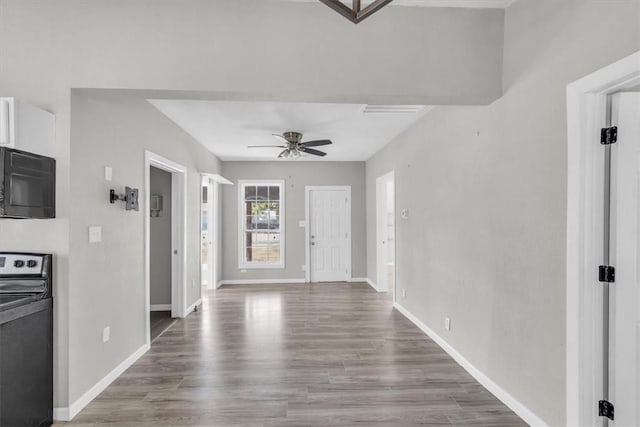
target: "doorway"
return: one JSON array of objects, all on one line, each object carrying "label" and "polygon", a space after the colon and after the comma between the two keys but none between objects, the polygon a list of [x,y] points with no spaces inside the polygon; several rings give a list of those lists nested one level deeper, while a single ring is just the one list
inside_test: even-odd
[{"label": "doorway", "polygon": [[640,242],[640,120],[640,93],[619,93],[612,96],[611,108],[612,116],[611,125],[617,127],[618,133],[617,142],[611,148],[611,188],[612,192],[611,255],[611,265],[615,266],[616,271],[615,284],[611,285],[610,316],[611,322],[609,392],[608,400],[615,404],[615,416],[611,425],[628,426],[640,426],[640,294],[639,290],[640,278],[639,270]]},{"label": "doorway", "polygon": [[395,300],[395,195],[395,185],[394,172],[392,171],[376,179],[376,230],[377,242],[376,246],[377,254],[377,290],[380,292],[392,292],[394,302]]},{"label": "doorway", "polygon": [[207,175],[202,175],[201,200],[201,231],[200,235],[201,243],[201,286],[210,289],[215,289],[216,285],[215,258],[214,236],[215,230],[215,221],[214,206],[218,206],[215,200],[217,187]]},{"label": "doorway", "polygon": [[[146,341],[149,346],[152,340],[151,329],[153,308],[165,310],[169,308],[171,318],[181,318],[185,316],[186,310],[186,274],[187,268],[186,245],[186,208],[187,180],[185,167],[154,153],[145,151],[145,190],[144,194],[145,224],[145,291]],[[169,274],[170,280],[170,298],[168,304],[158,304],[152,307],[152,278],[156,281],[161,274]],[[164,236],[159,242],[160,235],[151,234],[161,223],[161,218],[170,219],[170,237]],[[156,196],[160,195],[158,186],[161,181],[164,193],[169,197],[166,201],[163,195],[161,203]],[[168,262],[171,267],[167,269],[160,265],[161,262]],[[154,243],[162,247],[156,249],[152,247],[152,238]],[[154,303],[157,295],[154,288]],[[158,257],[151,263],[157,253]],[[169,252],[168,258],[165,251]]]},{"label": "doorway", "polygon": [[[638,201],[640,189],[638,170],[640,163],[640,125],[636,124],[640,108],[637,94],[620,93],[640,88],[640,51],[569,85],[567,92],[568,114],[567,287],[567,425],[596,426],[639,425],[639,351],[640,340],[638,282]],[[602,129],[618,124],[618,143],[602,144]],[[615,408],[613,420],[600,415],[600,401],[610,402]],[[607,204],[608,172],[607,152],[611,152],[611,208]],[[598,268],[604,264],[616,268],[615,280],[605,275],[600,278]]]},{"label": "doorway", "polygon": [[150,217],[150,325],[152,342],[174,323],[171,309],[172,247],[171,243],[172,235],[171,197],[172,191],[172,174],[151,165],[150,172],[150,204],[148,213]]},{"label": "doorway", "polygon": [[351,186],[306,186],[305,191],[305,203],[307,231],[306,236],[306,282],[329,282],[350,281],[351,274]]}]

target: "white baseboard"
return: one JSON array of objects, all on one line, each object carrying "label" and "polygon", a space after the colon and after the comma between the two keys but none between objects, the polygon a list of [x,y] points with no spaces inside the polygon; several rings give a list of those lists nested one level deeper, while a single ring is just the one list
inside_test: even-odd
[{"label": "white baseboard", "polygon": [[189,315],[191,313],[199,306],[202,304],[202,299],[198,299],[196,302],[186,309],[185,317]]},{"label": "white baseboard", "polygon": [[365,277],[352,277],[348,282],[367,283],[368,279]]},{"label": "white baseboard", "polygon": [[230,285],[253,284],[305,284],[305,278],[301,278],[299,279],[254,279],[232,280],[223,280],[220,282],[220,286],[225,285]]},{"label": "white baseboard", "polygon": [[435,342],[472,376],[491,393],[531,426],[540,427],[549,427],[546,423],[523,404],[488,377],[481,371],[473,365],[456,350],[442,338],[406,309],[396,302],[393,306],[409,320],[413,323]]},{"label": "white baseboard", "polygon": [[150,306],[150,311],[171,311],[171,304],[153,304],[151,305]]},{"label": "white baseboard", "polygon": [[381,292],[378,288],[376,283],[367,278],[366,281],[369,285],[371,287],[377,292]]},{"label": "white baseboard", "polygon": [[219,289],[223,284],[223,283],[224,282],[221,281],[217,282],[217,283],[215,287],[215,289]]},{"label": "white baseboard", "polygon": [[112,383],[116,379],[143,355],[149,350],[150,346],[146,343],[137,350],[99,381],[90,389],[68,407],[58,408],[54,408],[54,420],[59,421],[70,421],[85,407]]}]

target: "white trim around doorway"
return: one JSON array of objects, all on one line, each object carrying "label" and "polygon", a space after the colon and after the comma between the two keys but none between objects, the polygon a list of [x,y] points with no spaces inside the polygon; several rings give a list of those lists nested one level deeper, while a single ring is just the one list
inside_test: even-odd
[{"label": "white trim around doorway", "polygon": [[186,252],[187,244],[187,168],[159,155],[149,151],[145,151],[145,187],[143,211],[145,212],[145,282],[146,344],[151,345],[150,330],[150,321],[149,314],[151,309],[150,298],[150,217],[148,209],[150,205],[150,170],[151,166],[167,171],[172,174],[172,249],[172,297],[171,306],[172,316],[183,318],[189,313],[186,306],[187,296],[187,256]]},{"label": "white trim around doorway", "polygon": [[567,88],[568,165],[567,200],[567,240],[566,279],[567,285],[566,322],[566,409],[568,426],[584,426],[595,425],[597,421],[596,405],[599,399],[598,394],[603,386],[600,373],[601,353],[595,350],[602,331],[598,327],[595,317],[599,309],[597,278],[597,267],[602,261],[603,211],[597,200],[603,200],[603,156],[599,138],[600,128],[605,127],[607,97],[612,94],[640,84],[640,51],[572,83]]}]

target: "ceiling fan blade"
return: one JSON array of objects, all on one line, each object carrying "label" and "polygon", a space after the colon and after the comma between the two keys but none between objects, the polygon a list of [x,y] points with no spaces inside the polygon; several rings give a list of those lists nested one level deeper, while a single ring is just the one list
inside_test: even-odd
[{"label": "ceiling fan blade", "polygon": [[331,140],[315,140],[311,141],[303,142],[302,145],[308,147],[312,147],[329,145],[333,144]]},{"label": "ceiling fan blade", "polygon": [[278,156],[278,158],[283,158],[288,157],[287,155],[289,151],[290,150],[286,149],[282,151]]},{"label": "ceiling fan blade", "polygon": [[250,146],[246,146],[249,148],[287,148],[287,147],[279,145],[254,145]]},{"label": "ceiling fan blade", "polygon": [[300,151],[310,154],[318,156],[326,156],[327,153],[317,150],[310,148],[308,148],[303,146],[303,147],[300,148]]}]

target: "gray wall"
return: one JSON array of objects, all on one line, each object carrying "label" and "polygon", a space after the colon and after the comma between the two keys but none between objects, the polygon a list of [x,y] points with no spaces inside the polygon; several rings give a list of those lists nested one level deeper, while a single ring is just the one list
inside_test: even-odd
[{"label": "gray wall", "polygon": [[[439,107],[367,162],[368,262],[369,277],[375,280],[376,264],[375,227],[375,178],[393,169],[396,173],[397,209],[409,208],[409,220],[397,219],[397,288],[406,288],[406,299],[398,292],[398,301],[484,373],[552,426],[565,425],[565,304],[566,178],[567,170],[565,85],[639,49],[639,3],[635,1],[600,2],[594,1],[519,0],[507,10],[505,28],[504,97],[487,107]],[[444,330],[444,316],[452,318],[452,331]]]},{"label": "gray wall", "polygon": [[150,195],[162,197],[163,204],[160,216],[152,216],[150,222],[150,304],[171,304],[171,262],[172,255],[171,204],[172,174],[152,166],[150,176]]},{"label": "gray wall", "polygon": [[247,269],[246,273],[241,273],[238,266],[238,186],[222,185],[222,221],[224,225],[222,232],[222,280],[263,279],[299,279],[304,282],[305,272],[301,269],[305,262],[305,248],[304,229],[297,224],[305,218],[305,186],[319,185],[351,185],[352,202],[351,210],[352,246],[352,277],[366,277],[365,180],[365,162],[308,162],[282,161],[280,162],[222,162],[222,175],[236,184],[238,180],[249,179],[272,179],[285,180],[285,213],[286,217],[285,240],[285,269]]},{"label": "gray wall", "polygon": [[[0,0],[0,94],[31,102],[56,114],[58,219],[45,221],[2,221],[0,231],[3,249],[49,250],[55,253],[55,407],[65,407],[91,384],[107,367],[112,368],[128,356],[125,351],[103,353],[109,361],[100,362],[95,373],[84,374],[77,364],[69,365],[70,312],[95,304],[96,295],[82,293],[86,283],[82,275],[69,276],[70,263],[98,269],[100,262],[85,256],[70,261],[70,224],[77,199],[71,200],[71,88],[116,88],[215,91],[217,99],[244,99],[339,102],[458,103],[488,102],[500,96],[503,24],[503,10],[420,9],[393,7],[355,26],[320,3],[292,3],[258,0],[108,0],[87,2],[83,0]],[[92,352],[102,351],[102,344],[91,340],[81,345],[94,347]],[[82,384],[73,391],[69,389],[70,376]],[[76,228],[84,227],[91,219],[82,217]],[[79,289],[80,296],[72,296],[72,289]]]},{"label": "gray wall", "polygon": [[[69,337],[69,385],[70,401],[74,401],[125,359],[145,343],[144,220],[148,207],[144,205],[144,151],[149,150],[187,167],[187,306],[200,299],[200,198],[201,172],[219,173],[219,160],[139,96],[121,91],[72,90],[71,154],[71,192],[79,202],[71,214],[70,255],[70,280],[75,286],[70,286]],[[125,211],[121,203],[110,205],[107,198],[109,188],[121,189],[126,185],[140,189],[140,212]],[[87,231],[88,225],[103,225],[103,243],[88,244]],[[104,345],[101,340],[101,331],[104,326],[111,326],[111,340]],[[113,182],[104,181],[104,165],[113,166]]]}]

